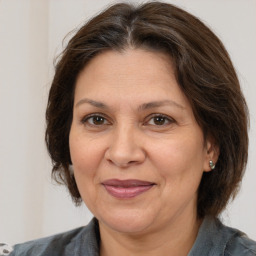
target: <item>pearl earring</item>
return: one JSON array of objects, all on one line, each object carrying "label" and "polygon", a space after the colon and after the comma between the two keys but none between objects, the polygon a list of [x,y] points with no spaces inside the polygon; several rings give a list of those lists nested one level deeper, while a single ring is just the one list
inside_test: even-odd
[{"label": "pearl earring", "polygon": [[211,159],[209,162],[209,165],[212,171],[213,170],[215,169],[215,165]]}]

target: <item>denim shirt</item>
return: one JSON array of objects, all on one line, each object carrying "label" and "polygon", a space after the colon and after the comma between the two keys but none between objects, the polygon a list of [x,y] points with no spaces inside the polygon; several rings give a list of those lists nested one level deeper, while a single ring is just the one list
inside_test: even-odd
[{"label": "denim shirt", "polygon": [[[2,255],[17,256],[85,256],[99,256],[99,250],[100,238],[98,222],[94,217],[91,222],[85,227],[78,228],[70,231],[45,238],[39,239],[14,246],[14,250],[9,254],[4,254]],[[188,255],[189,256],[256,256],[256,242],[248,238],[245,234],[238,230],[225,226],[217,219],[206,217],[201,225],[195,242]]]}]

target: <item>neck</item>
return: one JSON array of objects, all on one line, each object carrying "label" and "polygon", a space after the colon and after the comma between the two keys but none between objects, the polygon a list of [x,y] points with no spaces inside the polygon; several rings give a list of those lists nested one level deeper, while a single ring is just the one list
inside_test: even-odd
[{"label": "neck", "polygon": [[101,240],[100,256],[114,256],[121,255],[126,256],[130,255],[139,256],[141,255],[156,256],[160,255],[165,256],[169,255],[178,256],[186,256],[192,247],[196,238],[200,225],[202,221],[197,219],[196,215],[190,216],[185,220],[178,217],[176,219],[172,224],[163,226],[160,230],[139,232],[140,233],[132,234],[121,233],[111,229],[99,221],[100,228]]}]

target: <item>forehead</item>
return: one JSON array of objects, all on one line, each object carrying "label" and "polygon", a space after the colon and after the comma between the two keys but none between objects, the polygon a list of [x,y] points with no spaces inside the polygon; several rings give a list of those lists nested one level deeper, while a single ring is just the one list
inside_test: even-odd
[{"label": "forehead", "polygon": [[[167,75],[167,73],[174,75],[174,70],[171,59],[168,55],[160,52],[154,52],[141,49],[127,49],[121,52],[112,50],[103,51],[105,52],[99,54],[95,57],[91,59],[80,73],[79,77],[84,73],[91,75],[95,75],[106,78],[113,76],[121,77],[123,75],[130,75],[129,78],[143,78],[143,75],[146,76],[150,73],[152,78],[153,75],[158,75],[161,69],[163,74]],[[97,67],[97,69],[94,68]]]},{"label": "forehead", "polygon": [[80,73],[77,80],[75,94],[75,101],[79,100],[83,97],[94,97],[94,99],[101,98],[99,99],[117,96],[120,98],[133,100],[135,102],[137,98],[141,98],[144,97],[146,101],[155,100],[162,100],[163,97],[172,97],[183,102],[188,100],[182,92],[176,80],[174,68],[170,57],[164,53],[154,52],[138,49],[128,49],[123,52],[111,51],[107,51],[100,54],[93,58],[84,68]]}]

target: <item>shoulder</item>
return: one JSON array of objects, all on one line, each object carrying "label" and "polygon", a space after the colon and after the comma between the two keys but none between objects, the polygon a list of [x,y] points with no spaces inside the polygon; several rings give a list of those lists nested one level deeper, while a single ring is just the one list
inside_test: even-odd
[{"label": "shoulder", "polygon": [[201,225],[195,242],[188,256],[208,255],[215,256],[256,256],[256,242],[250,239],[242,232],[237,229],[232,228],[225,225],[218,219],[210,216],[206,216],[203,221]]},{"label": "shoulder", "polygon": [[89,226],[77,228],[73,230],[55,235],[48,237],[35,240],[20,244],[15,245],[12,252],[8,256],[30,256],[34,255],[41,256],[60,256],[58,255],[67,256],[71,256],[80,255],[78,251],[80,251],[81,247],[92,246],[96,247],[97,242],[95,236],[95,222],[94,220],[89,223]]},{"label": "shoulder", "polygon": [[74,230],[55,235],[49,237],[38,239],[20,244],[15,245],[13,249],[14,249],[10,256],[37,255],[37,256],[46,255],[60,255],[62,254],[58,254],[64,249],[62,248],[67,248],[73,244],[76,240],[77,236],[78,238],[83,228],[79,228]]},{"label": "shoulder", "polygon": [[231,234],[225,249],[225,251],[224,255],[227,256],[256,256],[256,242],[247,237],[244,233],[236,229],[228,227],[225,226],[225,229]]},{"label": "shoulder", "polygon": [[224,251],[223,255],[226,256],[256,256],[256,241],[251,240],[245,233],[239,230],[225,225],[218,220],[217,219],[217,223],[218,229],[217,227],[217,232],[223,241],[225,241],[223,244],[223,251]]}]

